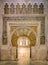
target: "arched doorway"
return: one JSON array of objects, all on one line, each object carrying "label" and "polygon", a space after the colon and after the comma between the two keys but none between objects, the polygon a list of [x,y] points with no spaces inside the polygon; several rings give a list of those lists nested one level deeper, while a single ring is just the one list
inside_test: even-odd
[{"label": "arched doorway", "polygon": [[[31,47],[36,45],[36,35],[34,31],[35,30],[30,29],[32,28],[26,27],[25,28],[23,27],[20,28],[20,27],[16,29],[15,29],[12,34],[11,36],[11,40],[12,46],[16,48],[16,59],[24,60],[22,59],[29,60],[31,58],[32,54],[31,55],[32,49]],[[22,32],[22,33],[21,34],[21,32]]]},{"label": "arched doorway", "polygon": [[30,41],[28,37],[24,36],[20,37],[19,37],[17,42],[18,44],[18,60],[19,58],[21,62],[21,59],[23,61],[31,59],[30,58]]}]

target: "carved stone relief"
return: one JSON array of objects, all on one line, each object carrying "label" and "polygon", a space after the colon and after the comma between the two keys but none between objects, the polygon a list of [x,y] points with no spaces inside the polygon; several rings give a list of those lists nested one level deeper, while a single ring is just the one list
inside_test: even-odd
[{"label": "carved stone relief", "polygon": [[17,3],[16,8],[16,14],[20,14],[20,7],[19,3]]},{"label": "carved stone relief", "polygon": [[33,13],[37,14],[38,12],[38,6],[36,2],[33,7]]},{"label": "carved stone relief", "polygon": [[45,44],[45,18],[41,18],[42,22],[41,23],[41,33],[40,42],[41,44]]},{"label": "carved stone relief", "polygon": [[6,21],[8,20],[4,19],[3,18],[4,23],[3,21],[3,33],[2,38],[3,36],[3,43],[4,45],[7,44],[7,22]]},{"label": "carved stone relief", "polygon": [[31,14],[32,12],[32,6],[29,2],[28,7],[28,14]]},{"label": "carved stone relief", "polygon": [[[4,14],[11,14],[11,13],[14,14],[16,12],[16,14],[31,14],[32,13],[32,14],[40,14],[40,13],[43,14],[44,13],[44,6],[42,2],[40,5],[37,5],[37,3],[35,3],[32,8],[32,5],[30,3],[26,6],[24,2],[23,5],[20,5],[19,3],[17,3],[16,8],[14,8],[14,4],[12,2],[9,9],[9,7],[8,3],[5,4],[5,6],[4,6]],[[20,6],[22,6],[20,7]],[[39,7],[38,7],[39,6]],[[22,7],[22,8],[21,8]]]},{"label": "carved stone relief", "polygon": [[44,6],[42,2],[39,6],[39,13],[44,13]]},{"label": "carved stone relief", "polygon": [[14,18],[10,17],[5,17],[3,21],[3,44],[7,44],[7,24],[6,24],[8,20],[13,21],[22,20],[20,21],[24,20],[22,21],[29,20],[29,21],[32,20],[41,21],[41,36],[40,34],[41,37],[40,38],[42,39],[41,42],[42,40],[41,44],[45,43],[44,44],[46,43],[43,41],[45,38],[45,17],[25,17],[25,19],[23,15],[22,17],[18,18],[20,17],[12,17]]},{"label": "carved stone relief", "polygon": [[22,11],[22,14],[26,14],[26,6],[23,2],[21,13]]},{"label": "carved stone relief", "polygon": [[40,44],[45,44],[45,36],[41,36],[40,40]]},{"label": "carved stone relief", "polygon": [[4,12],[5,14],[9,14],[9,6],[7,2],[4,7]]},{"label": "carved stone relief", "polygon": [[15,10],[14,5],[15,4],[11,3],[10,8],[10,13],[13,14],[14,14]]}]

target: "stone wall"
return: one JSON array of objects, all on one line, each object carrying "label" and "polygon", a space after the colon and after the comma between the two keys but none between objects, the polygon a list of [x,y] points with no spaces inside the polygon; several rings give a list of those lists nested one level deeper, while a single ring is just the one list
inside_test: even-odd
[{"label": "stone wall", "polygon": [[[38,4],[42,2],[45,3],[44,5],[45,5],[45,22],[46,24],[45,24],[45,35],[46,35],[46,40],[45,41],[46,41],[46,45],[40,45],[40,47],[39,48],[36,48],[36,47],[32,47],[32,60],[36,60],[37,59],[37,60],[45,60],[47,55],[47,49],[48,49],[48,14],[47,13],[48,13],[48,0],[45,0],[45,1],[44,0],[36,0],[35,1],[33,0],[33,1],[32,0],[28,2],[26,2],[22,0],[23,1],[15,0],[13,1],[13,0],[0,0],[0,5],[1,7],[0,7],[0,58],[1,58],[1,60],[12,60],[13,59],[14,60],[12,57],[11,52],[13,52],[12,54],[14,54],[15,53],[14,50],[13,51],[11,51],[11,49],[9,49],[8,48],[7,49],[4,47],[4,48],[2,48],[4,45],[2,45],[3,18],[2,18],[2,15],[4,13],[4,10],[3,9],[5,9],[3,7],[7,1],[9,3],[10,6],[11,2],[14,2],[16,4],[16,2],[19,2],[21,4],[25,2],[25,5],[26,3],[28,4],[28,3],[32,3],[35,2],[38,3]],[[31,1],[32,1],[32,2]],[[46,46],[47,45],[47,46]],[[13,48],[12,49],[13,49]]]},{"label": "stone wall", "polygon": [[47,54],[47,50],[46,45],[40,45],[40,47],[38,48],[32,47],[32,60],[46,60]]},{"label": "stone wall", "polygon": [[[31,51],[32,49],[31,54],[31,59],[34,60],[46,60],[47,54],[47,50],[46,45],[42,45],[38,48],[34,47],[32,47]],[[1,49],[2,53],[1,51],[1,60],[17,60],[16,55],[16,49],[17,48],[13,47],[10,49]],[[19,52],[18,57],[19,61],[22,60],[22,57],[24,60],[29,60],[30,58],[30,48],[25,48],[27,49],[24,48],[25,51],[22,52],[20,49],[22,48],[18,48],[18,54]],[[23,52],[25,55],[23,56]],[[22,54],[21,55],[21,53],[22,53]],[[20,60],[20,58],[21,58],[21,59]],[[27,59],[25,59],[25,58],[26,58]]]}]

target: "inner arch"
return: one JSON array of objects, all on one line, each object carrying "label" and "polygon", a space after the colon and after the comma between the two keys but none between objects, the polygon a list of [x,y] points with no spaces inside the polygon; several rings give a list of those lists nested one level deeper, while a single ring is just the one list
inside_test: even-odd
[{"label": "inner arch", "polygon": [[17,42],[19,47],[29,47],[30,45],[30,41],[28,37],[22,36],[24,37],[20,37]]}]

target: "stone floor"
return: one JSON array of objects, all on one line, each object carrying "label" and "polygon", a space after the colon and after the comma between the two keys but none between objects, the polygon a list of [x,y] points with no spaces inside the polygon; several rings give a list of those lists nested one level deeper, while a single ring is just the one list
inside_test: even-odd
[{"label": "stone floor", "polygon": [[14,61],[0,61],[0,65],[48,65],[48,61],[30,61],[32,60],[26,62]]}]

